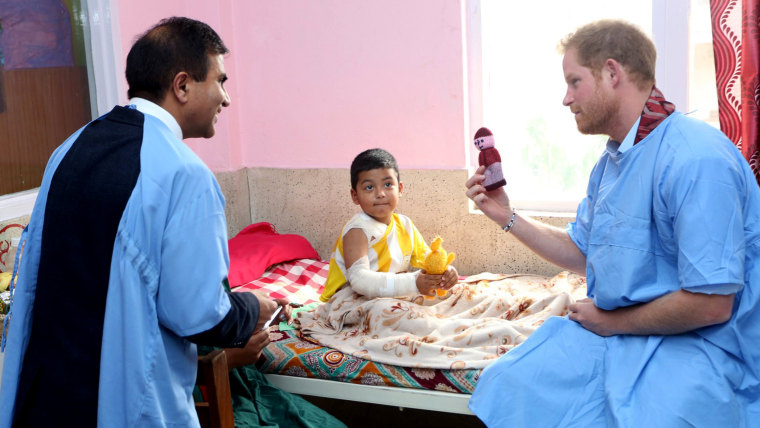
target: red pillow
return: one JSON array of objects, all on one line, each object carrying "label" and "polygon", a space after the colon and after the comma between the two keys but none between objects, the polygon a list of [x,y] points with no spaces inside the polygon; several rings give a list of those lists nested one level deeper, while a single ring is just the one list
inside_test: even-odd
[{"label": "red pillow", "polygon": [[266,222],[262,222],[249,225],[228,241],[230,260],[230,268],[228,277],[231,288],[247,283],[260,277],[268,267],[283,262],[298,259],[320,259],[319,255],[306,238],[295,234],[278,234],[273,225]]}]

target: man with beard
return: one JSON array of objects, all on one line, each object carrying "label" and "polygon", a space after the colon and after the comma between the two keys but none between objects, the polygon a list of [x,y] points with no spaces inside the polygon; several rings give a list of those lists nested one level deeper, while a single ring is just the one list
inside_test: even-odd
[{"label": "man with beard", "polygon": [[748,165],[734,145],[717,129],[679,113],[655,86],[654,74],[656,54],[653,43],[639,29],[620,21],[599,21],[582,27],[561,42],[567,91],[562,103],[571,109],[581,133],[609,135],[606,149],[591,173],[586,197],[578,207],[575,221],[563,229],[548,226],[514,211],[504,188],[486,192],[482,166],[467,180],[467,194],[487,216],[543,258],[561,267],[587,276],[588,298],[570,305],[568,318],[552,317],[522,344],[483,371],[469,406],[488,426],[747,426],[760,419],[760,315],[757,309],[760,280],[760,191]]}]

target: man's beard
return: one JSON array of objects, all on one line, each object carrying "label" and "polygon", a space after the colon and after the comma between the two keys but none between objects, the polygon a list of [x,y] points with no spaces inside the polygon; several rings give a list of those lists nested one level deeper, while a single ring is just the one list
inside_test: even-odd
[{"label": "man's beard", "polygon": [[580,120],[576,117],[576,121],[579,132],[589,135],[595,135],[602,134],[607,135],[613,120],[619,109],[619,99],[602,92],[598,86],[594,93],[594,97],[582,110]]}]

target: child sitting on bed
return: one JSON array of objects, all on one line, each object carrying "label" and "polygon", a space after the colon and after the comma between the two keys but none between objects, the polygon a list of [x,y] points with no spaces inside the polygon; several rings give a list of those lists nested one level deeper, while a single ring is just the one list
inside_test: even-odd
[{"label": "child sitting on bed", "polygon": [[356,293],[369,297],[399,297],[419,294],[433,296],[436,288],[449,289],[457,283],[458,273],[451,265],[443,275],[432,275],[420,270],[409,272],[410,268],[420,268],[426,253],[429,249],[422,236],[409,218],[394,212],[403,190],[396,159],[384,149],[370,149],[359,154],[353,161],[351,167],[351,195],[353,202],[361,207],[362,211],[351,218],[343,228],[331,257],[328,276],[320,300],[326,302],[344,285],[350,286]]}]

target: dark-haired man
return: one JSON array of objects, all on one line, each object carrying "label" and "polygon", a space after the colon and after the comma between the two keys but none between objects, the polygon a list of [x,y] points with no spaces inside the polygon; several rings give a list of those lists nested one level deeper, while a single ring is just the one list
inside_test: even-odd
[{"label": "dark-haired man", "polygon": [[760,295],[760,190],[746,161],[728,139],[715,128],[678,112],[654,85],[656,51],[652,42],[640,30],[624,22],[604,20],[585,25],[563,41],[563,67],[567,88],[563,103],[570,108],[582,133],[609,135],[608,147],[591,173],[586,197],[578,207],[576,219],[564,230],[545,225],[514,211],[504,190],[485,191],[481,168],[467,182],[467,194],[497,225],[510,225],[512,234],[539,255],[561,267],[587,275],[588,299],[569,305],[569,318],[550,318],[522,344],[483,371],[469,406],[488,426],[637,427],[751,427],[760,422],[760,313],[757,309]]},{"label": "dark-haired man", "polygon": [[1,395],[0,426],[198,426],[192,398],[197,362],[196,344],[229,347],[261,348],[269,339],[262,325],[282,303],[248,293],[226,293],[223,287],[228,271],[227,232],[223,196],[213,174],[181,140],[213,137],[218,114],[231,103],[224,86],[226,78],[223,55],[229,52],[217,34],[205,23],[185,18],[168,18],[141,36],[127,55],[126,73],[131,101],[128,107],[119,106],[76,132],[56,150],[49,161],[29,225],[25,232],[19,279],[13,301]]}]

